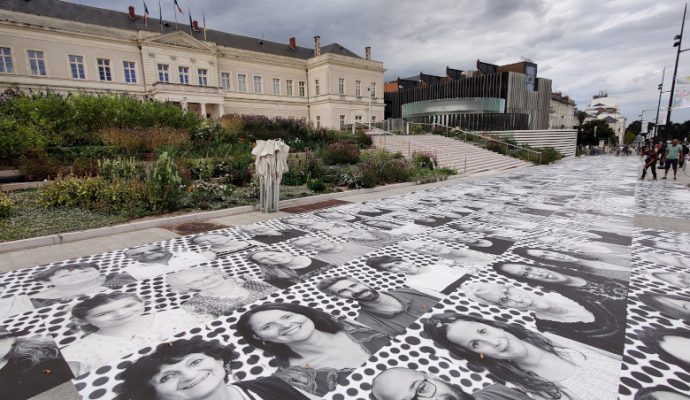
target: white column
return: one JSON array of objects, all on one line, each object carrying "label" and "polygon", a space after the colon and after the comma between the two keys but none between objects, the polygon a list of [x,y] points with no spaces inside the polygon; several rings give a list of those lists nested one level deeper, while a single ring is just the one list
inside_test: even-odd
[{"label": "white column", "polygon": [[223,117],[225,115],[224,104],[223,105],[222,103],[218,105],[218,117],[219,119]]},{"label": "white column", "polygon": [[201,116],[202,118],[206,118],[206,103],[202,103],[204,102],[200,103],[200,110]]}]

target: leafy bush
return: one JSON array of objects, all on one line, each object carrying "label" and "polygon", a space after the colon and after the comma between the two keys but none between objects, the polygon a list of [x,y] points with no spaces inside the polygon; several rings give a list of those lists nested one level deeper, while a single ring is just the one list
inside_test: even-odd
[{"label": "leafy bush", "polygon": [[383,184],[408,181],[414,173],[414,169],[411,163],[403,158],[400,153],[390,153],[378,150],[363,156],[361,164],[359,165],[362,177],[362,186],[366,188]]},{"label": "leafy bush", "polygon": [[539,149],[542,153],[541,160],[542,165],[546,164],[550,164],[552,162],[562,159],[563,155],[557,150],[552,147],[546,147]]},{"label": "leafy bush", "polygon": [[63,146],[96,145],[101,144],[99,136],[94,133],[104,129],[113,127],[122,129],[164,127],[176,129],[196,130],[201,120],[193,113],[186,112],[173,104],[125,96],[77,94],[62,95],[54,93],[29,93],[7,90],[0,97],[0,119],[14,119],[19,125],[36,129],[38,133],[47,139],[44,145]]},{"label": "leafy bush", "polygon": [[348,166],[340,172],[335,183],[339,186],[345,186],[349,188],[357,189],[363,187],[363,178],[361,169],[357,166]]},{"label": "leafy bush", "polygon": [[356,164],[359,160],[359,149],[356,143],[342,141],[338,141],[329,144],[322,150],[322,158],[324,163],[328,165],[343,164]]},{"label": "leafy bush", "polygon": [[413,152],[412,157],[412,162],[416,168],[419,168],[432,170],[436,164],[436,160],[435,156],[428,152]]},{"label": "leafy bush", "polygon": [[175,166],[167,153],[163,153],[157,161],[152,174],[148,182],[149,196],[149,200],[153,211],[171,211],[177,209],[181,200],[183,191],[181,186],[182,180]]},{"label": "leafy bush", "polygon": [[307,183],[307,187],[311,190],[318,193],[324,192],[326,190],[326,186],[322,179],[318,178],[317,179],[313,179],[311,180]]},{"label": "leafy bush", "polygon": [[2,191],[0,191],[0,218],[10,216],[12,213],[12,209],[14,205],[14,202]]},{"label": "leafy bush", "polygon": [[107,181],[101,177],[78,178],[71,176],[65,178],[61,177],[40,188],[38,192],[38,204],[44,207],[80,207],[92,210],[98,210],[108,212],[121,212],[127,215],[136,216],[141,215],[146,207],[146,199],[145,186],[139,182],[133,182],[121,180]]},{"label": "leafy bush", "polygon": [[214,162],[208,158],[198,159],[196,165],[194,169],[194,172],[198,179],[204,182],[209,182],[214,176],[214,171],[216,167]]},{"label": "leafy bush", "polygon": [[39,181],[47,179],[51,179],[57,177],[60,173],[61,164],[49,155],[42,149],[35,149],[27,152],[20,160],[19,169],[28,181]]},{"label": "leafy bush", "polygon": [[117,179],[132,180],[144,177],[144,172],[142,167],[138,165],[134,157],[123,159],[104,159],[98,161],[98,165],[99,175],[109,182]]},{"label": "leafy bush", "polygon": [[362,131],[358,131],[355,135],[355,141],[360,147],[361,148],[367,148],[372,146],[373,145],[373,141],[370,135],[368,135]]},{"label": "leafy bush", "polygon": [[187,189],[188,193],[187,205],[194,208],[206,209],[210,209],[213,203],[228,201],[236,188],[232,185],[203,182],[203,181],[196,184],[192,185]]},{"label": "leafy bush", "polygon": [[21,123],[13,118],[5,116],[0,116],[0,160],[12,161],[17,159],[31,149],[39,149],[43,147],[47,141],[46,137],[39,131],[35,127]]},{"label": "leafy bush", "polygon": [[158,127],[156,128],[137,128],[133,129],[113,128],[108,128],[100,131],[99,134],[100,139],[104,144],[121,148],[126,154],[151,153],[160,148],[166,146],[170,146],[177,148],[186,146],[190,140],[189,132],[183,129],[163,128]]}]

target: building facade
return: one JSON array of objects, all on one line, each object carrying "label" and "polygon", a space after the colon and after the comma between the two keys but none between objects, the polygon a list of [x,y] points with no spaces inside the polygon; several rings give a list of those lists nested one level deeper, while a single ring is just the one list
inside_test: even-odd
[{"label": "building facade", "polygon": [[551,94],[551,80],[537,77],[537,65],[530,62],[523,62],[502,66],[485,63],[477,60],[477,70],[464,71],[447,68],[445,77],[422,74],[414,77],[398,79],[387,83],[385,97],[387,118],[400,118],[414,122],[435,123],[477,131],[529,130],[548,129]]},{"label": "building facade", "polygon": [[382,120],[384,115],[383,88],[383,63],[370,59],[371,49],[366,47],[364,59],[336,43],[321,47],[320,38],[316,35],[313,48],[298,47],[292,37],[284,44],[212,30],[189,30],[188,24],[181,24],[150,18],[146,21],[130,7],[128,12],[119,12],[54,0],[0,0],[0,89],[17,88],[21,90],[126,94],[172,102],[201,115],[216,118],[226,114],[247,114],[299,119],[310,122],[313,126],[336,129],[356,121]]},{"label": "building facade", "polygon": [[575,116],[575,109],[576,103],[566,95],[559,92],[554,92],[551,97],[550,108],[550,112],[549,129],[569,129],[574,128],[577,124],[577,120]]},{"label": "building facade", "polygon": [[626,119],[620,112],[616,98],[609,97],[607,91],[600,91],[598,94],[593,96],[585,110],[586,116],[583,122],[588,122],[595,119],[604,120],[614,132],[618,138],[619,143],[623,143],[624,139]]}]

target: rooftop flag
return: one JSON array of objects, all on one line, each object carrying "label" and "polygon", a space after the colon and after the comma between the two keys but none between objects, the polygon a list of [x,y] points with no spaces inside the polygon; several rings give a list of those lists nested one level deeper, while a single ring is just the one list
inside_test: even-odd
[{"label": "rooftop flag", "polygon": [[163,32],[163,26],[162,9],[160,0],[159,1],[159,20],[160,30],[162,34]]},{"label": "rooftop flag", "polygon": [[207,26],[205,17],[205,13],[203,10],[202,13],[204,34],[204,39],[206,42],[207,38]]},{"label": "rooftop flag", "polygon": [[174,4],[179,12],[183,15],[184,15],[184,13],[179,4],[177,0],[173,0],[174,2]]},{"label": "rooftop flag", "polygon": [[147,23],[148,18],[149,14],[149,12],[147,6],[145,2],[145,0],[143,0],[144,10],[144,22],[145,28],[148,28]]},{"label": "rooftop flag", "polygon": [[191,15],[191,11],[189,7],[188,8],[189,21],[190,35],[194,36],[193,35],[193,20]]}]

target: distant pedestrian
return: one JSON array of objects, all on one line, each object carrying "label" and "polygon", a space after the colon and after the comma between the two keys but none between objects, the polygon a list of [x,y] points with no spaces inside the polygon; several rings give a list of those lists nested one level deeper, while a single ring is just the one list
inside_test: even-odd
[{"label": "distant pedestrian", "polygon": [[671,145],[667,147],[664,157],[666,161],[665,164],[665,176],[661,179],[667,179],[668,172],[671,167],[673,168],[673,179],[676,180],[677,171],[679,158],[682,152],[682,146],[679,144],[677,139],[673,139]]},{"label": "distant pedestrian", "polygon": [[689,158],[688,156],[690,153],[690,148],[687,141],[683,143],[682,150],[682,155],[680,159],[679,165],[681,169],[685,170],[685,165],[686,165],[685,161]]},{"label": "distant pedestrian", "polygon": [[644,180],[646,175],[647,169],[650,168],[655,181],[657,179],[656,168],[656,162],[658,161],[659,153],[661,148],[659,143],[654,143],[646,152],[645,164],[644,165],[640,180]]}]

